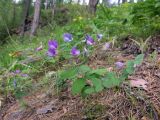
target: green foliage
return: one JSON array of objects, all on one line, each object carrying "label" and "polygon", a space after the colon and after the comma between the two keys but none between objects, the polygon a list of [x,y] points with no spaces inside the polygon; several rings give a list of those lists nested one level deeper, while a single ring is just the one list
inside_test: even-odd
[{"label": "green foliage", "polygon": [[137,56],[134,61],[134,65],[140,65],[142,62],[144,58],[144,54],[141,54]]},{"label": "green foliage", "polygon": [[76,76],[77,74],[77,69],[75,68],[67,70],[65,70],[61,71],[59,77],[60,75],[62,80],[65,79],[70,79]]},{"label": "green foliage", "polygon": [[[86,83],[85,84],[85,79],[81,78],[82,79],[77,79],[77,80],[73,82],[72,87],[73,94],[81,93],[83,88],[85,87]],[[78,87],[77,88],[77,86],[78,86]]]},{"label": "green foliage", "polygon": [[105,69],[97,69],[93,70],[87,66],[85,65],[80,66],[60,72],[59,77],[59,81],[72,80],[72,90],[73,94],[79,94],[79,92],[82,96],[86,96],[86,95],[102,91],[105,88],[112,88],[117,86],[117,87],[130,75],[134,73],[135,69],[136,66],[141,64],[143,61],[144,55],[142,54],[140,54],[133,60],[128,61],[125,68],[120,75],[116,75],[118,74],[114,72],[109,72]]},{"label": "green foliage", "polygon": [[130,61],[128,61],[126,65],[126,71],[128,74],[132,74],[134,71],[134,61],[132,60]]},{"label": "green foliage", "polygon": [[96,78],[92,78],[91,81],[92,82],[94,87],[95,87],[95,92],[99,92],[103,90],[103,88],[102,81],[100,79]]},{"label": "green foliage", "polygon": [[142,64],[144,58],[144,54],[142,54],[138,55],[135,59],[136,60],[132,60],[128,61],[127,60],[126,67],[122,72],[122,73],[119,78],[121,82],[122,81],[123,81],[128,78],[129,75],[133,74],[136,66]]},{"label": "green foliage", "polygon": [[14,3],[13,0],[1,0],[0,3],[0,44],[4,43],[5,41],[4,39],[8,37],[12,37],[9,35],[11,35],[12,29],[20,25],[18,24],[21,23],[21,6],[17,4]]},{"label": "green foliage", "polygon": [[141,31],[143,31],[143,33],[149,34],[153,34],[157,32],[159,32],[160,26],[159,22],[158,22],[160,19],[160,5],[159,7],[160,1],[158,0],[147,0],[143,2],[140,2],[134,5],[131,12],[132,18],[132,24],[140,28]]},{"label": "green foliage", "polygon": [[117,77],[116,73],[112,72],[108,72],[105,78],[103,78],[103,85],[107,88],[111,88],[117,86],[119,86],[121,82]]},{"label": "green foliage", "polygon": [[97,70],[93,70],[88,73],[91,74],[104,75],[106,73],[106,69],[95,69]]}]

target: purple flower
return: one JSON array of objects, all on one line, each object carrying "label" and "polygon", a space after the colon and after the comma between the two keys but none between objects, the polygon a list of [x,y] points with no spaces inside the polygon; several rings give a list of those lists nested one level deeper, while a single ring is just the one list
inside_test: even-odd
[{"label": "purple flower", "polygon": [[124,64],[123,62],[116,62],[115,64],[117,69],[119,69],[123,68]]},{"label": "purple flower", "polygon": [[20,70],[16,70],[15,73],[16,74],[18,74],[22,72]]},{"label": "purple flower", "polygon": [[22,77],[28,77],[28,74],[21,74]]},{"label": "purple flower", "polygon": [[108,42],[104,44],[102,49],[104,50],[108,50],[110,48],[110,44],[112,44]]},{"label": "purple flower", "polygon": [[73,39],[72,34],[68,33],[64,33],[63,38],[65,42],[71,42]]},{"label": "purple flower", "polygon": [[97,38],[99,42],[102,38],[104,36],[101,34],[97,34]]},{"label": "purple flower", "polygon": [[15,80],[14,79],[13,84],[14,88],[18,87],[17,86],[17,81]]},{"label": "purple flower", "polygon": [[80,55],[80,50],[76,49],[76,47],[73,47],[71,50],[71,54],[72,56],[76,56]]},{"label": "purple flower", "polygon": [[51,57],[53,57],[57,55],[57,53],[56,49],[49,48],[47,52],[47,55]]},{"label": "purple flower", "polygon": [[58,42],[55,40],[49,40],[48,44],[49,48],[53,49],[57,49],[58,47]]},{"label": "purple flower", "polygon": [[95,43],[93,38],[91,36],[87,35],[86,36],[86,44],[89,45],[93,45]]}]

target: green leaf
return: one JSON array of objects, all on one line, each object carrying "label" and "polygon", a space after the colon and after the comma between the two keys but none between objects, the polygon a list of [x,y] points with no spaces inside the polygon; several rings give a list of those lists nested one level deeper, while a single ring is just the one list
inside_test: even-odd
[{"label": "green leaf", "polygon": [[19,90],[16,90],[14,94],[16,98],[16,99],[20,99],[25,96],[27,95],[27,93],[23,91]]},{"label": "green leaf", "polygon": [[160,7],[160,2],[159,2],[155,5],[155,9],[156,8]]},{"label": "green leaf", "polygon": [[120,86],[119,85],[121,81],[117,78],[116,79],[116,74],[114,72],[111,72],[107,73],[106,77],[102,79],[103,85],[103,86],[107,88],[111,88],[116,86]]},{"label": "green leaf", "polygon": [[135,58],[134,63],[135,65],[139,65],[143,62],[144,56],[144,54],[141,54],[139,55]]},{"label": "green leaf", "polygon": [[122,72],[122,73],[119,78],[120,81],[123,81],[127,79],[129,74],[126,70],[125,68]]},{"label": "green leaf", "polygon": [[135,61],[131,60],[127,62],[126,67],[126,72],[130,73],[128,74],[133,74],[134,72],[134,62]]},{"label": "green leaf", "polygon": [[91,94],[95,92],[95,89],[93,87],[90,87],[86,88],[84,92],[87,94]]},{"label": "green leaf", "polygon": [[97,70],[93,70],[88,74],[92,74],[103,75],[107,73],[107,70],[105,69],[95,69]]},{"label": "green leaf", "polygon": [[76,69],[72,69],[61,71],[59,75],[60,77],[60,79],[70,79],[75,77],[78,73],[77,74],[77,69],[75,68]]},{"label": "green leaf", "polygon": [[85,79],[78,79],[74,81],[72,85],[72,93],[75,94],[81,93],[82,89],[85,87],[86,83],[85,84]]},{"label": "green leaf", "polygon": [[80,66],[78,71],[81,73],[85,73],[91,71],[91,68],[86,65],[81,65],[83,66]]},{"label": "green leaf", "polygon": [[99,79],[93,78],[95,79],[91,79],[92,82],[95,88],[95,91],[98,92],[102,91],[103,89],[102,81]]}]

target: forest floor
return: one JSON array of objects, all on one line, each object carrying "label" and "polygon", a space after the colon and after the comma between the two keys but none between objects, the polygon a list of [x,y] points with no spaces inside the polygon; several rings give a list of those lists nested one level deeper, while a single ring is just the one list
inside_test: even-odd
[{"label": "forest floor", "polygon": [[[160,120],[160,66],[160,54],[157,54],[156,59],[151,59],[150,55],[147,53],[142,65],[136,68],[136,72],[126,81],[118,88],[107,89],[100,93],[91,95],[84,99],[79,96],[74,96],[71,94],[70,83],[67,84],[69,85],[65,88],[57,95],[57,92],[52,89],[45,88],[41,88],[31,93],[27,96],[23,98],[25,108],[22,108],[18,101],[11,97],[8,98],[8,100],[0,112],[0,120]],[[106,54],[102,53],[101,55],[101,50],[97,50],[89,59],[87,65],[94,69],[95,68],[104,67],[108,70],[113,71],[112,67],[115,64],[110,65],[112,61],[125,61],[135,58],[134,54],[138,53],[139,49],[136,45],[129,42],[129,38],[123,45],[122,49],[110,49]],[[153,51],[152,49],[157,47],[157,45],[160,41],[160,36],[153,38],[148,51]],[[132,83],[129,85],[126,83],[128,82]],[[101,48],[101,46],[98,47]]]}]

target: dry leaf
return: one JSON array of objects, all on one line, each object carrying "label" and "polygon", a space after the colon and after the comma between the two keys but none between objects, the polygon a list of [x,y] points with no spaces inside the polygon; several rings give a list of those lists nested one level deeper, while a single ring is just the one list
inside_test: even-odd
[{"label": "dry leaf", "polygon": [[107,71],[111,72],[112,70],[113,72],[113,67],[109,67],[108,69],[107,67]]},{"label": "dry leaf", "polygon": [[36,113],[39,114],[45,114],[53,112],[53,110],[57,109],[55,108],[51,105],[46,105],[48,106],[45,106],[42,108],[37,109]]},{"label": "dry leaf", "polygon": [[129,81],[130,83],[131,88],[132,87],[143,88],[145,90],[147,90],[147,86],[148,82],[143,79],[134,79]]},{"label": "dry leaf", "polygon": [[143,120],[150,120],[148,119],[144,116],[140,119]]},{"label": "dry leaf", "polygon": [[67,110],[64,106],[63,108],[64,114],[67,113]]}]

